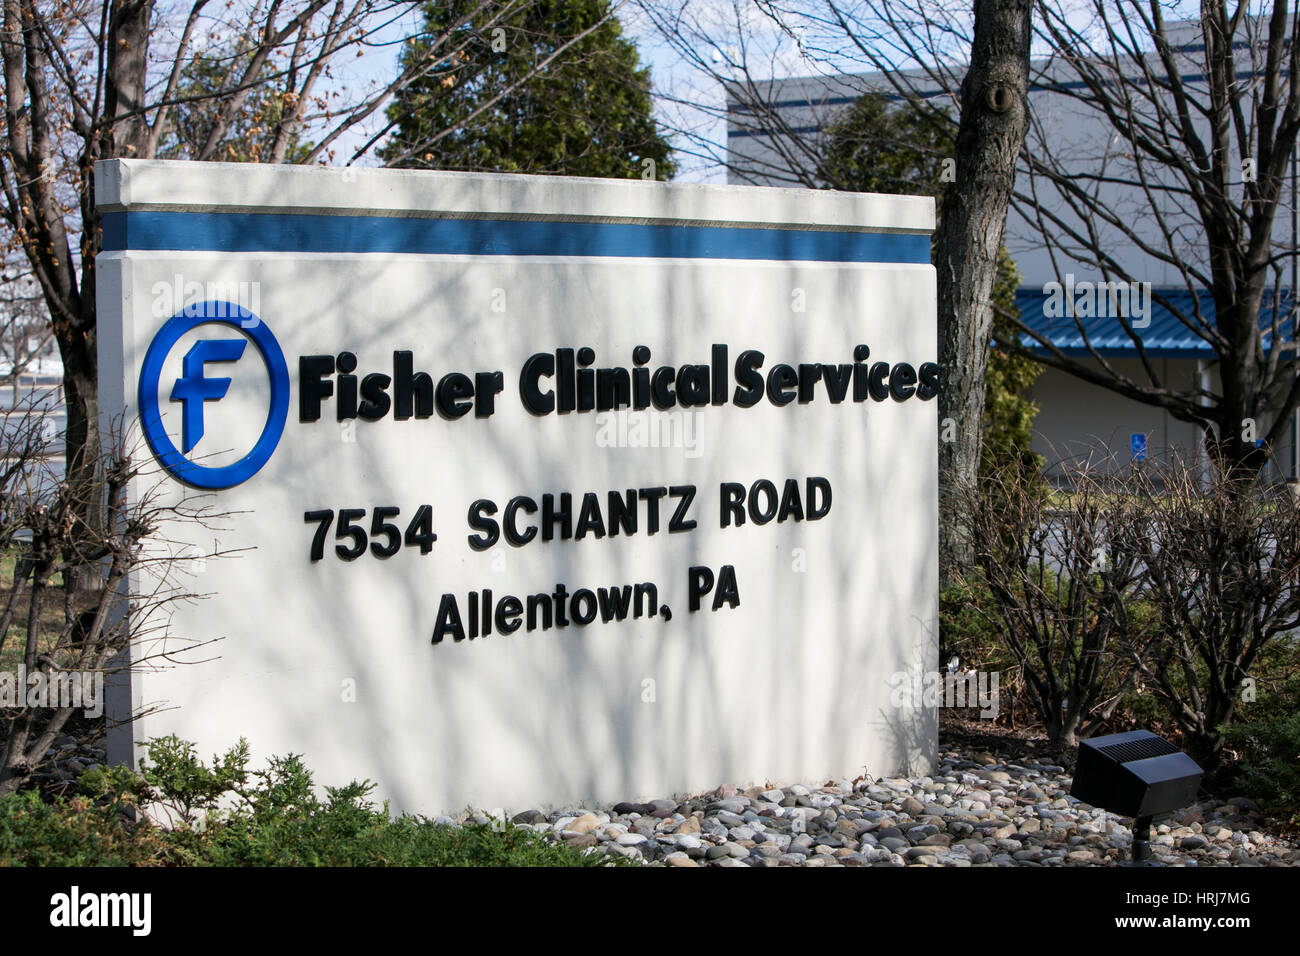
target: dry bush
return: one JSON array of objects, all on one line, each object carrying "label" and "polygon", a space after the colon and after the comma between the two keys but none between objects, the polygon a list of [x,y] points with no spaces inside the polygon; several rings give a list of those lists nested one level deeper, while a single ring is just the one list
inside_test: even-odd
[{"label": "dry bush", "polygon": [[[128,667],[141,665],[148,656],[138,649],[145,637],[157,637],[155,612],[165,603],[194,596],[169,581],[182,561],[165,548],[144,547],[167,521],[210,521],[216,516],[200,505],[159,505],[150,493],[133,502],[127,497],[135,467],[116,439],[104,443],[113,450],[100,461],[100,493],[93,503],[76,497],[85,484],[60,480],[50,452],[55,445],[47,417],[36,406],[9,412],[0,423],[0,554],[14,557],[15,577],[0,601],[0,682],[8,682],[0,706],[0,795],[17,789],[46,758],[47,750],[77,710],[102,708],[102,695],[87,705],[83,675],[101,689]],[[128,606],[125,601],[127,575],[147,569],[157,586]],[[103,524],[87,522],[87,514],[103,515]]]},{"label": "dry bush", "polygon": [[1146,471],[1142,524],[1149,531],[1133,540],[1143,567],[1143,584],[1159,615],[1159,639],[1146,655],[1129,655],[1135,669],[1185,735],[1185,746],[1207,770],[1218,766],[1222,757],[1222,728],[1230,723],[1243,686],[1268,642],[1300,625],[1300,509],[1286,487],[1267,484],[1256,475],[1226,474],[1176,458]]},{"label": "dry bush", "polygon": [[1143,591],[1143,568],[1135,540],[1144,533],[1142,497],[1135,493],[1142,480],[1134,474],[1116,473],[1091,460],[1073,467],[1069,476],[1074,490],[1068,493],[1055,492],[1043,480],[1034,462],[1025,462],[986,476],[966,497],[965,508],[970,519],[976,570],[963,582],[976,603],[974,610],[989,622],[1018,664],[1029,700],[1053,741],[1067,747],[1094,732],[1110,717],[1137,673],[1131,660],[1143,658],[1150,636],[1130,612]]}]

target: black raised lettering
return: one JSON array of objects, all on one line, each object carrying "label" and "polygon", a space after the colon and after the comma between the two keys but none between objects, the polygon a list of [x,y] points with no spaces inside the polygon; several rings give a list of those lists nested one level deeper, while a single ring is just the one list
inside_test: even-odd
[{"label": "black raised lettering", "polygon": [[333,355],[311,355],[299,357],[299,402],[300,422],[311,422],[319,420],[322,400],[333,396],[334,392],[333,382],[327,377],[334,373],[335,365]]},{"label": "black raised lettering", "polygon": [[488,516],[497,514],[497,505],[491,499],[478,499],[470,505],[468,513],[468,522],[471,528],[478,530],[482,534],[468,536],[468,543],[475,551],[483,551],[496,544],[500,536],[500,530],[496,520]]},{"label": "black raised lettering", "polygon": [[688,486],[672,486],[669,490],[671,495],[680,499],[669,523],[668,529],[670,533],[692,530],[698,525],[694,519],[687,520],[686,516],[696,494],[696,486],[690,485]]}]

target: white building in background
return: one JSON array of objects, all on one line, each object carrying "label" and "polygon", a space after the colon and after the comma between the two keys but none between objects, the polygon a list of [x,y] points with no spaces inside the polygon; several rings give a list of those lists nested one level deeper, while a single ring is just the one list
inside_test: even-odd
[{"label": "white building in background", "polygon": [[[1032,390],[1038,406],[1035,448],[1051,465],[1104,443],[1122,459],[1176,449],[1194,453],[1201,447],[1200,430],[1157,407],[1137,402],[1063,372],[1046,367]],[[1133,328],[1162,383],[1179,390],[1197,386],[1217,391],[1216,357],[1207,343],[1191,333],[1166,306],[1191,307],[1193,296],[1178,269],[1145,253],[1118,230],[1109,235],[1102,224],[1100,233],[1131,273],[1150,285],[1150,297],[1140,288]],[[1102,278],[1090,267],[1059,258],[1059,274],[1037,228],[1012,209],[1003,241],[1022,273],[1017,300],[1023,321],[1068,354],[1095,364],[1071,317],[1054,318],[1053,282],[1095,282]],[[1058,91],[1058,84],[1070,83],[1069,75],[1039,63],[1031,67],[1030,106],[1043,128],[1054,156],[1072,156],[1083,170],[1117,158],[1115,131],[1094,112]],[[817,140],[837,114],[868,90],[901,100],[888,78],[880,73],[853,76],[780,78],[767,85],[767,97],[788,133]],[[789,154],[776,146],[770,132],[770,118],[752,113],[734,99],[728,99],[728,182],[794,186]],[[1108,309],[1105,315],[1083,320],[1093,349],[1105,362],[1139,382],[1147,381],[1139,351],[1119,319]],[[1283,443],[1275,449],[1267,474],[1275,480],[1299,478],[1300,416],[1299,412]],[[1173,24],[1167,33],[1175,51],[1189,57],[1202,49],[1199,22]],[[1275,243],[1296,250],[1296,213],[1282,209],[1275,230]],[[910,85],[927,98],[950,100],[937,85],[918,74],[909,74]],[[1143,214],[1140,206],[1116,189],[1116,209],[1131,203],[1136,218]],[[1211,322],[1214,310],[1212,296],[1199,290],[1202,311]],[[1195,61],[1189,58],[1185,82],[1196,83]],[[1272,422],[1255,423],[1261,437]],[[1152,240],[1159,246],[1159,233],[1152,224]],[[1204,245],[1188,242],[1192,255]],[[1061,216],[1078,220],[1058,207]],[[1292,269],[1290,287],[1297,286]]]},{"label": "white building in background", "polygon": [[66,412],[63,399],[63,368],[57,347],[52,339],[43,343],[37,340],[15,345],[18,354],[29,358],[18,366],[16,375],[11,353],[0,360],[0,448],[9,449],[9,443],[19,436],[33,434],[29,429],[36,427],[55,480],[63,473],[63,439],[66,426]]}]

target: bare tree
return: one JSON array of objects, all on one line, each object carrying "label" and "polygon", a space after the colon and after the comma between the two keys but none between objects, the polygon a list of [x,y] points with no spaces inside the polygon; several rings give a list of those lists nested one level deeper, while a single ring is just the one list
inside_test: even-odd
[{"label": "bare tree", "polygon": [[[0,149],[0,242],[22,251],[39,285],[62,360],[68,417],[65,441],[68,479],[84,489],[75,498],[94,525],[96,470],[99,461],[94,268],[103,237],[94,204],[94,163],[102,159],[173,157],[200,160],[229,159],[232,139],[241,144],[233,158],[261,161],[331,161],[346,147],[346,162],[358,160],[377,139],[367,124],[398,91],[419,77],[452,71],[458,49],[491,40],[482,34],[524,1],[482,2],[440,36],[428,38],[426,58],[409,61],[396,77],[348,83],[349,66],[360,54],[400,40],[398,25],[413,9],[405,0],[193,0],[184,4],[149,0],[4,0],[0,36],[5,122]],[[472,20],[478,31],[460,29]]]},{"label": "bare tree", "polygon": [[[1000,345],[1199,426],[1218,465],[1205,490],[1189,469],[1167,475],[1168,490],[1148,490],[1152,509],[1118,558],[1127,575],[1138,573],[1163,616],[1134,673],[1158,694],[1207,764],[1218,759],[1218,726],[1229,717],[1240,682],[1266,642],[1296,624],[1293,507],[1260,489],[1257,473],[1290,424],[1300,400],[1296,292],[1300,284],[1296,163],[1300,113],[1300,22],[1287,3],[1203,1],[1193,22],[1166,22],[1169,5],[1141,0],[1040,0],[1030,11],[1007,4],[987,4],[1032,33],[1016,33],[1015,63],[1026,43],[1036,52],[1027,76],[1034,99],[1009,205],[1029,226],[1061,287],[1077,272],[1093,292],[1112,297],[1150,282],[1154,298],[1191,337],[1207,344],[1215,367],[1196,381],[1168,380],[1150,353],[1159,347],[1128,314],[1111,326],[1134,345],[1142,371],[1135,375],[1102,353],[1089,312],[1067,305],[1059,328],[1046,332],[1005,316],[1016,332]],[[710,102],[699,87],[679,94],[674,105],[686,111],[676,130],[701,162],[722,162],[733,180],[819,187],[816,138],[832,114],[866,89],[883,89],[935,123],[949,123],[948,110],[965,100],[963,83],[980,65],[970,4],[902,0],[735,3],[730,21],[709,21],[678,0],[642,0],[642,7],[680,58],[726,93]],[[967,302],[941,305],[942,318],[967,335],[955,388],[945,388],[944,410],[958,408],[982,368],[978,281],[969,273],[949,290]],[[957,178],[947,195],[985,191],[996,203],[1003,181],[980,184],[969,175],[969,141],[957,147]],[[1048,678],[1035,691],[1049,726],[1070,730],[1066,713],[1050,702],[1073,682]],[[981,239],[972,219],[951,252],[978,252]],[[798,51],[798,71],[778,43],[761,44],[758,22]],[[980,552],[990,572],[1007,573],[1006,562],[989,563],[1000,541],[985,534]],[[1056,331],[1083,338],[1085,354],[1068,353],[1052,342]],[[1043,630],[1023,614],[1012,629],[1022,643]],[[989,168],[1002,169],[1013,138],[1002,139]],[[725,120],[733,135],[722,148],[709,124]],[[960,275],[936,256],[940,287]],[[1068,610],[1079,594],[1066,591],[1047,596]],[[1042,607],[1047,588],[1016,585]],[[956,417],[968,439],[976,405]],[[769,77],[797,73],[812,79],[776,84]],[[960,528],[949,511],[943,518],[950,534]]]},{"label": "bare tree", "polygon": [[[1191,294],[1178,297],[1153,289],[1154,300],[1173,315],[1189,336],[1207,344],[1217,365],[1217,384],[1165,379],[1149,353],[1153,346],[1131,319],[1118,322],[1142,362],[1140,375],[1125,373],[1097,349],[1082,315],[1066,314],[1062,330],[1081,335],[1088,355],[1066,355],[1040,331],[1023,328],[1028,344],[1045,349],[1044,363],[1200,426],[1212,456],[1231,472],[1256,472],[1285,433],[1300,397],[1294,295],[1296,252],[1293,225],[1297,133],[1300,129],[1300,25],[1285,0],[1270,5],[1242,2],[1230,11],[1222,0],[1203,0],[1198,22],[1170,24],[1160,3],[1092,2],[1084,21],[1075,8],[1044,2],[1036,33],[1051,52],[1036,68],[1038,81],[1049,86],[1057,109],[1035,116],[1014,201],[1016,211],[1035,226],[1061,280],[1073,271],[1120,290],[1159,277]],[[1072,138],[1061,120],[1079,132]]]},{"label": "bare tree", "polygon": [[[209,528],[222,518],[208,503],[189,499],[166,506],[151,490],[130,501],[126,490],[135,473],[131,455],[113,438],[102,466],[107,524],[101,529],[87,529],[80,515],[86,510],[75,498],[81,487],[56,479],[45,456],[44,412],[32,406],[24,414],[7,417],[0,438],[0,552],[19,556],[12,586],[0,594],[0,735],[0,796],[17,788],[45,761],[48,749],[78,710],[102,710],[104,682],[127,666],[137,666],[159,655],[147,648],[159,634],[160,611],[173,602],[194,597],[183,584],[187,558],[174,556],[158,536],[160,527],[195,521]],[[93,590],[57,590],[58,579],[83,572],[88,565],[100,567]],[[127,575],[147,573],[153,585],[127,608],[120,600]]]},{"label": "bare tree", "polygon": [[[955,440],[940,444],[940,572],[946,584],[972,560],[969,530],[955,490],[973,484],[978,471],[986,369],[994,311],[992,301],[1006,216],[1015,182],[1017,160],[1029,122],[1028,95],[1032,0],[980,0],[957,9],[921,0],[884,0],[868,4],[836,0],[813,4],[756,1],[750,10],[738,3],[724,34],[671,0],[643,0],[642,7],[673,49],[699,72],[715,79],[726,92],[726,102],[713,110],[733,123],[729,134],[757,137],[758,147],[729,153],[723,161],[737,179],[822,187],[820,133],[837,107],[866,89],[893,94],[955,141],[954,180],[944,192],[935,247],[938,292],[939,347],[944,386],[939,397],[939,416],[955,424]],[[802,103],[797,87],[761,77],[779,57],[778,46],[768,43],[766,56],[751,61],[754,11],[796,47],[805,72],[825,79],[805,85]],[[678,130],[703,156],[711,153],[708,138],[688,129]]]},{"label": "bare tree", "polygon": [[1028,86],[1031,0],[976,0],[970,65],[961,84],[961,105],[956,144],[955,182],[945,191],[938,228],[935,257],[938,295],[939,357],[944,385],[939,397],[939,414],[958,425],[954,441],[940,442],[940,560],[950,578],[974,559],[970,537],[956,491],[974,485],[978,470],[989,345],[994,316],[993,297],[1007,212],[1016,176],[1016,163],[1029,121]]}]

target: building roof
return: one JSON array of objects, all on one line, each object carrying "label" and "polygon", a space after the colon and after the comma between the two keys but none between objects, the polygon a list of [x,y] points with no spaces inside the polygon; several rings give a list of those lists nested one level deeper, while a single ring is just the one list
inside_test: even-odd
[{"label": "building roof", "polygon": [[[1212,328],[1215,321],[1215,305],[1208,289],[1195,294],[1185,288],[1151,288],[1148,325],[1130,330],[1130,321],[1110,307],[1101,310],[1107,314],[1084,316],[1057,315],[1063,296],[1035,288],[1022,288],[1015,294],[1021,322],[1047,338],[1067,356],[1086,356],[1090,353],[1080,326],[1093,350],[1104,356],[1138,356],[1139,350],[1136,337],[1146,355],[1153,358],[1216,358],[1216,352],[1205,339],[1195,334],[1179,316],[1195,321],[1199,299],[1200,317]],[[1275,307],[1274,294],[1267,290],[1259,324],[1265,330],[1264,345],[1268,346]],[[1291,291],[1282,290],[1280,308],[1285,320],[1290,307]],[[1022,342],[1041,355],[1048,351],[1026,335]]]}]

